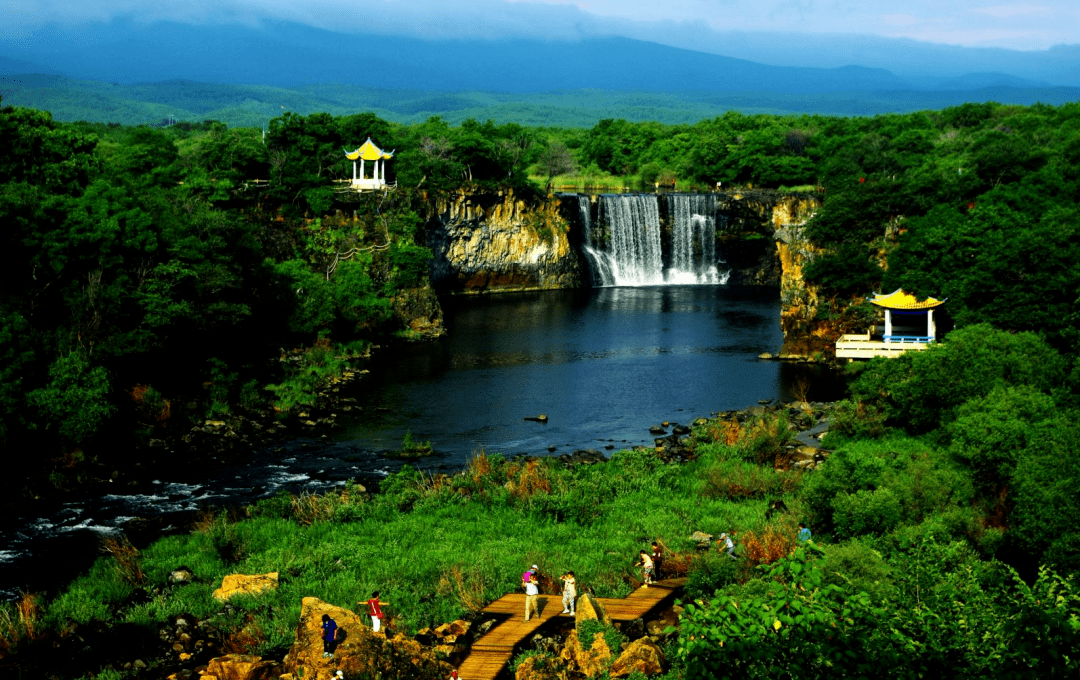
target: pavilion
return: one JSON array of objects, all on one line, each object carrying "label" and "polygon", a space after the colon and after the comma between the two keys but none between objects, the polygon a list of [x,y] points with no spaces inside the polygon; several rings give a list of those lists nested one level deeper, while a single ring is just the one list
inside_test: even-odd
[{"label": "pavilion", "polygon": [[[386,175],[386,161],[393,157],[394,151],[387,152],[377,147],[368,136],[364,144],[353,151],[345,151],[345,157],[353,162],[353,175],[350,186],[353,190],[360,191],[382,189],[387,188]],[[366,161],[371,161],[373,174],[371,178],[366,177]],[[359,169],[356,162],[359,161]]]},{"label": "pavilion", "polygon": [[923,350],[936,340],[936,326],[934,320],[934,310],[946,302],[932,297],[921,300],[901,289],[889,294],[876,294],[869,302],[884,310],[885,325],[862,334],[843,335],[836,343],[836,358],[869,358],[877,356],[897,356],[907,350]]}]

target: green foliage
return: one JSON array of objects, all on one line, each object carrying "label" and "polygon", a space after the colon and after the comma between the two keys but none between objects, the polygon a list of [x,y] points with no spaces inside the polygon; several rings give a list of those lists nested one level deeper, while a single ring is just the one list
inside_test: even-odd
[{"label": "green foliage", "polygon": [[988,395],[997,387],[1026,385],[1036,391],[1048,393],[1061,383],[1065,370],[1065,360],[1048,344],[1033,333],[1010,333],[981,323],[952,331],[941,344],[930,347],[927,351],[906,353],[895,359],[873,359],[851,387],[853,396],[859,401],[879,408],[889,422],[913,432],[925,432],[953,419],[956,407],[971,399]]},{"label": "green foliage", "polygon": [[49,382],[46,387],[30,392],[27,399],[41,412],[46,429],[55,428],[64,439],[76,445],[82,443],[95,434],[101,424],[116,408],[109,402],[110,386],[106,370],[101,366],[93,367],[77,352],[71,352],[56,360],[49,369]]}]

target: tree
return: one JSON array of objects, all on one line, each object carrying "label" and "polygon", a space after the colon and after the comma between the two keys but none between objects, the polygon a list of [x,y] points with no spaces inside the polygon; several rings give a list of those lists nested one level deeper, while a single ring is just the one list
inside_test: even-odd
[{"label": "tree", "polygon": [[571,173],[575,171],[575,164],[573,153],[561,140],[553,139],[548,144],[541,152],[538,161],[538,165],[541,171],[547,178],[547,185],[549,189],[553,178],[558,175]]}]

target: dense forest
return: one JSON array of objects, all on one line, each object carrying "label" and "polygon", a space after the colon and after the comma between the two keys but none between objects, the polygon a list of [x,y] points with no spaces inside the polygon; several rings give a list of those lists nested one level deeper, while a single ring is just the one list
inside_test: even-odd
[{"label": "dense forest", "polygon": [[[0,443],[10,453],[3,497],[17,501],[130,462],[145,443],[210,417],[273,405],[283,411],[309,402],[318,385],[374,340],[410,337],[394,303],[404,291],[430,291],[422,215],[433,194],[510,188],[529,201],[542,201],[550,186],[608,176],[632,187],[674,182],[687,191],[723,186],[808,187],[825,198],[806,230],[820,254],[804,273],[823,293],[819,319],[856,327],[870,319],[867,293],[897,288],[948,299],[954,332],[932,350],[858,365],[849,399],[832,413],[831,456],[823,469],[781,482],[777,460],[791,440],[786,417],[695,430],[697,461],[679,472],[627,452],[604,472],[551,473],[548,483],[516,495],[506,476],[522,472],[505,461],[440,488],[407,470],[387,482],[382,500],[332,502],[321,522],[416,521],[416,512],[519,513],[521,522],[565,522],[570,530],[601,526],[610,508],[648,493],[708,497],[712,512],[755,532],[761,546],[780,529],[764,517],[765,499],[781,495],[831,546],[755,555],[763,571],[704,558],[689,568],[693,595],[673,657],[672,677],[857,677],[885,663],[900,675],[1072,677],[1080,664],[1080,594],[1070,579],[1080,566],[1076,447],[1080,447],[1080,229],[1080,106],[968,104],[938,111],[860,118],[726,114],[688,126],[605,119],[588,129],[533,128],[487,122],[392,124],[372,115],[281,115],[264,131],[211,122],[154,128],[54,122],[46,112],[9,107],[0,110],[0,217],[5,227],[0,248]],[[390,194],[357,196],[336,193],[333,180],[349,176],[342,152],[368,138],[396,152]],[[453,565],[441,553],[394,582],[404,601]],[[658,512],[634,520],[642,536],[679,536],[671,516]],[[591,578],[615,570],[599,542]],[[94,608],[75,615],[76,592],[53,618],[99,616]],[[259,512],[283,522],[294,518],[287,506],[268,504]],[[301,581],[315,588],[338,588],[311,567]],[[132,610],[131,620],[144,623],[175,606]],[[505,584],[490,582],[480,591],[494,598]],[[240,558],[205,566],[211,572],[236,565]],[[139,584],[116,585],[119,600]]]}]

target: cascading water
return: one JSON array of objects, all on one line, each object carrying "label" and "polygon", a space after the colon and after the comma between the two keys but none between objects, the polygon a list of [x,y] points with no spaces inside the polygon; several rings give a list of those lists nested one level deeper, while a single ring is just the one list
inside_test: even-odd
[{"label": "cascading water", "polygon": [[639,285],[656,285],[665,283],[663,271],[660,236],[660,223],[657,197],[649,195],[605,195],[600,197],[600,219],[606,223],[609,239],[606,252],[611,258],[612,284],[604,285],[632,286]]},{"label": "cascading water", "polygon": [[584,234],[583,248],[592,265],[595,278],[594,284],[604,287],[616,285],[613,271],[611,255],[595,248],[592,241],[591,203],[588,197],[578,195],[579,214]]},{"label": "cascading water", "polygon": [[671,265],[665,276],[666,282],[677,284],[709,284],[726,283],[727,276],[718,274],[715,252],[716,248],[715,239],[717,212],[716,196],[710,195],[691,195],[680,194],[667,196],[668,219],[671,226]]}]

